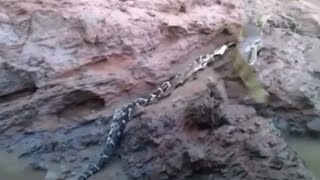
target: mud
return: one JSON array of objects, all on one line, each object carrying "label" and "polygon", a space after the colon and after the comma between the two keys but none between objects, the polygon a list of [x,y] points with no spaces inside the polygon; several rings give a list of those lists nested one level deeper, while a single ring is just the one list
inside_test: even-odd
[{"label": "mud", "polygon": [[23,179],[30,179],[39,180],[44,179],[45,173],[43,172],[37,172],[33,171],[28,162],[17,158],[16,154],[11,154],[7,152],[1,151],[0,154],[0,170],[1,178],[4,179],[20,180]]}]

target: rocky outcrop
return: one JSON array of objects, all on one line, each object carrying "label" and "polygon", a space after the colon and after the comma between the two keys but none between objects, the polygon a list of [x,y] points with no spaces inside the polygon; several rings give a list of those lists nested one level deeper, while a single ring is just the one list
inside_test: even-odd
[{"label": "rocky outcrop", "polygon": [[[235,1],[231,0],[213,1],[202,0],[198,1],[167,0],[163,1],[105,1],[93,0],[75,1],[45,0],[33,1],[29,0],[19,1],[10,0],[0,3],[0,146],[20,156],[32,159],[31,166],[36,169],[47,172],[47,179],[61,178],[66,179],[71,178],[96,159],[99,151],[95,147],[100,146],[108,129],[108,117],[114,109],[145,93],[149,93],[156,85],[180,71],[198,55],[210,52],[220,45],[233,41],[245,18],[245,12],[249,17],[269,13],[273,15],[268,24],[270,28],[265,33],[264,39],[265,49],[261,52],[256,68],[272,99],[265,107],[254,106],[256,110],[241,103],[247,92],[237,79],[233,77],[230,68],[222,68],[212,75],[212,70],[203,72],[193,81],[156,105],[146,108],[143,115],[132,121],[128,126],[118,153],[122,160],[115,159],[110,165],[126,179],[158,178],[163,179],[253,179],[276,178],[309,179],[313,178],[303,164],[281,138],[269,119],[282,119],[297,122],[302,119],[305,127],[315,127],[309,120],[319,116],[318,107],[318,74],[319,64],[317,60],[319,40],[316,36],[319,29],[317,5],[312,6],[308,3],[299,4],[302,15],[298,19],[288,12],[299,6],[293,2],[287,3],[279,1]],[[207,87],[207,81],[221,76],[225,83],[230,102],[225,102],[214,93],[208,93],[215,85]],[[112,178],[108,169],[100,173],[105,177]],[[307,18],[311,23],[305,26]],[[62,167],[57,169],[56,164]]]},{"label": "rocky outcrop", "polygon": [[[254,109],[243,105],[223,103],[222,98],[215,86],[209,86],[206,71],[184,87],[178,89],[172,94],[172,98],[165,99],[157,104],[147,107],[144,113],[129,123],[123,139],[117,154],[106,170],[98,173],[96,178],[118,179],[120,175],[124,179],[215,179],[219,178],[226,179],[263,179],[267,178],[284,179],[289,176],[293,179],[315,179],[294,152],[288,147],[278,131],[273,124],[272,120],[257,116]],[[94,145],[100,145],[105,142],[102,137],[105,131],[102,125],[105,121],[103,117],[78,128],[60,129],[52,132],[30,133],[1,141],[10,144],[12,149],[18,149],[18,147],[25,147],[19,149],[20,157],[33,157],[32,168],[48,171],[46,175],[66,179],[74,177],[87,168],[87,164],[94,163],[98,155],[99,149],[89,148]],[[53,169],[56,163],[62,164],[60,170]],[[88,149],[93,150],[96,154],[88,153]],[[117,157],[122,157],[120,161]]]},{"label": "rocky outcrop", "polygon": [[[186,103],[172,104],[179,108],[185,106],[185,110],[178,110],[174,108],[169,114],[154,116],[146,116],[127,132],[128,134],[125,139],[121,151],[125,155],[123,159],[128,159],[128,170],[127,174],[133,179],[142,179],[150,176],[156,179],[273,179],[285,179],[289,176],[293,179],[315,179],[304,167],[302,161],[298,160],[295,153],[290,149],[280,137],[280,132],[273,126],[272,121],[258,116],[253,108],[249,108],[238,104],[224,105],[209,95],[208,91],[202,92],[201,91],[189,98]],[[216,124],[213,126],[203,126],[203,124]],[[135,138],[130,138],[130,134],[135,134]],[[208,107],[216,107],[215,111]],[[206,108],[211,109],[203,113]],[[196,123],[189,123],[193,121]]]},{"label": "rocky outcrop", "polygon": [[[1,71],[3,77],[0,88],[1,103],[0,108],[0,131],[16,132],[21,130],[28,131],[28,129],[39,130],[64,126],[71,117],[60,116],[66,108],[75,110],[76,104],[93,99],[93,106],[85,106],[80,115],[76,115],[78,110],[71,112],[78,118],[94,114],[102,108],[113,109],[117,106],[149,91],[157,84],[174,74],[173,65],[185,64],[192,61],[198,48],[208,46],[207,52],[212,51],[216,46],[228,41],[228,36],[222,41],[214,42],[221,33],[236,31],[235,27],[239,27],[241,18],[241,4],[208,2],[178,2],[166,1],[152,2],[112,1],[104,2],[96,1],[80,2],[76,1],[72,2],[48,1],[27,2],[6,1],[0,5],[2,11],[0,28],[3,36],[0,43],[0,56],[6,65],[17,70],[9,70]],[[14,92],[26,91],[30,92],[22,96],[15,97]],[[10,98],[2,97],[7,94],[11,94]],[[27,123],[24,119],[30,119]],[[22,127],[20,121],[24,121]],[[213,11],[217,13],[207,13]]]}]

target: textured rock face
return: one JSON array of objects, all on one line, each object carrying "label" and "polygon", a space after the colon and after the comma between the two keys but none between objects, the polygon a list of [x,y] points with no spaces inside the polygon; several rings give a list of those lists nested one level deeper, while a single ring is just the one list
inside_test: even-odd
[{"label": "textured rock face", "polygon": [[[165,107],[166,101],[149,110],[150,113],[155,108],[164,110],[167,114],[158,113],[156,117],[152,114],[144,115],[142,121],[137,121],[135,126],[128,130],[128,136],[124,139],[122,148],[124,159],[128,159],[129,163],[127,173],[132,178],[142,179],[150,175],[155,179],[274,179],[286,179],[290,176],[291,179],[316,179],[305,168],[302,161],[297,158],[295,153],[290,149],[280,137],[280,133],[273,125],[271,119],[267,119],[257,116],[255,110],[238,104],[222,104],[221,98],[217,98],[216,90],[210,88],[203,90],[204,84],[193,82],[189,86],[197,85],[198,89],[192,92],[187,93],[182,90],[185,94],[184,100],[176,98],[176,101],[171,101],[173,107]],[[215,110],[203,112],[207,107],[215,107]],[[216,126],[203,126],[203,123],[214,124]],[[135,138],[130,138],[130,134],[136,134]],[[149,137],[144,135],[149,133]],[[185,89],[191,89],[186,86]],[[180,93],[179,89],[176,93]],[[193,121],[197,123],[189,123]]]},{"label": "textured rock face", "polygon": [[[82,91],[84,94],[80,101],[88,101],[87,96],[95,96],[96,104],[104,100],[104,107],[111,107],[148,92],[156,84],[172,75],[172,65],[188,63],[194,57],[189,55],[196,49],[207,46],[208,52],[223,42],[213,42],[216,36],[222,32],[234,32],[241,19],[241,3],[205,1],[194,2],[182,1],[157,1],[153,2],[141,1],[73,1],[69,2],[51,1],[16,1],[7,1],[1,4],[0,28],[1,32],[0,55],[4,62],[14,67],[25,74],[20,75],[14,71],[1,71],[2,81],[0,88],[0,96],[27,88],[31,84],[33,88],[38,88],[35,93],[15,99],[15,103],[6,100],[1,104],[0,117],[3,122],[0,126],[1,131],[7,130],[20,123],[15,118],[21,119],[30,118],[29,125],[23,129],[35,127],[37,129],[64,126],[63,117],[56,117],[63,109],[72,104],[79,103],[78,97],[70,98],[69,95]],[[97,106],[87,109],[87,115],[96,110]],[[45,120],[37,121],[38,117]]]},{"label": "textured rock face", "polygon": [[5,96],[13,93],[20,92],[24,90],[33,89],[35,88],[35,84],[34,84],[30,75],[27,71],[20,70],[16,68],[5,63],[2,63],[0,67],[0,85],[1,92],[0,90],[0,96],[4,97]]},{"label": "textured rock face", "polygon": [[[31,164],[33,168],[47,172],[47,179],[61,178],[67,179],[72,177],[90,163],[95,161],[99,151],[95,146],[103,143],[108,121],[107,117],[116,108],[135,98],[148,92],[165,79],[180,71],[198,55],[210,52],[220,45],[233,40],[245,18],[244,11],[250,16],[258,14],[271,13],[273,17],[269,24],[272,28],[266,34],[264,39],[265,47],[256,66],[262,80],[275,100],[261,110],[256,106],[257,112],[265,116],[278,116],[285,118],[313,117],[318,115],[318,75],[319,65],[318,58],[319,40],[309,34],[317,34],[319,30],[319,14],[316,6],[306,2],[299,4],[276,1],[244,1],[228,0],[214,1],[210,0],[188,1],[179,0],[131,1],[108,1],[92,0],[70,1],[51,0],[25,1],[8,0],[0,3],[0,147],[16,152],[21,157],[30,157],[34,160]],[[108,175],[114,170],[119,171],[122,179],[143,179],[148,178],[159,179],[263,179],[267,178],[282,179],[289,177],[293,179],[313,179],[302,163],[279,136],[269,120],[256,115],[256,111],[239,103],[246,94],[238,80],[230,78],[230,69],[223,69],[217,73],[226,80],[226,85],[231,104],[226,104],[221,108],[221,99],[213,99],[207,92],[207,80],[217,76],[209,71],[204,71],[200,77],[162,102],[146,109],[144,115],[129,124],[118,155],[122,157],[121,161],[116,159],[109,169],[97,175],[97,179],[118,179],[118,174]],[[302,14],[292,22],[287,13],[284,17],[282,12],[290,12],[299,6]],[[202,113],[188,114],[193,109]],[[62,166],[56,170],[57,162]],[[311,23],[305,26],[307,18]],[[218,112],[213,109],[222,108]]]},{"label": "textured rock face", "polygon": [[[129,123],[117,155],[121,156],[121,160],[115,157],[106,170],[96,175],[93,179],[144,179],[148,178],[155,179],[269,179],[285,179],[289,176],[293,179],[315,179],[297,156],[286,144],[280,136],[280,132],[274,127],[271,120],[257,116],[254,109],[243,105],[235,104],[223,104],[221,95],[214,87],[208,85],[207,75],[214,75],[207,72],[203,73],[184,87],[178,89],[172,94],[172,98],[165,99],[157,104],[147,107],[144,114]],[[8,139],[1,140],[20,153],[21,157],[33,157],[32,167],[38,170],[48,170],[47,176],[54,176],[64,179],[70,179],[86,168],[88,163],[94,163],[99,154],[88,153],[89,148],[95,153],[100,149],[93,149],[88,146],[103,144],[104,127],[97,123],[105,121],[101,119],[96,119],[96,123],[91,123],[76,128],[60,129],[50,132],[30,133]],[[59,171],[54,168],[58,162],[62,165]]]}]

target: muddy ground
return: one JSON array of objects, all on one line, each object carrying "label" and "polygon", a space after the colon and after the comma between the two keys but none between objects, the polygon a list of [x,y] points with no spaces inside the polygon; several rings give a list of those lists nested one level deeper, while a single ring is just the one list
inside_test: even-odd
[{"label": "muddy ground", "polygon": [[[33,179],[74,179],[89,165],[96,161],[109,129],[109,117],[114,109],[150,91],[167,78],[183,70],[196,56],[210,52],[222,44],[232,41],[247,18],[271,14],[271,18],[267,23],[263,38],[264,47],[255,66],[260,78],[270,95],[270,103],[260,105],[245,101],[248,93],[228,64],[218,69],[210,67],[196,76],[186,84],[158,103],[145,108],[142,113],[128,124],[119,149],[105,170],[92,177],[92,180],[107,179],[113,180],[150,179],[293,179],[317,179],[300,157],[285,141],[286,136],[305,136],[317,138],[320,131],[319,111],[320,107],[319,73],[320,25],[319,1],[246,1],[240,2],[233,0],[211,1],[179,1],[111,1],[87,0],[79,1],[37,0],[8,0],[0,3],[0,126],[1,168],[16,157],[25,162],[30,170],[26,174],[35,171]],[[23,173],[20,166],[10,165],[11,169],[2,171],[6,179],[22,179],[9,174]],[[230,101],[225,102],[216,87],[218,80],[223,80]],[[11,153],[10,158],[5,153]]]}]

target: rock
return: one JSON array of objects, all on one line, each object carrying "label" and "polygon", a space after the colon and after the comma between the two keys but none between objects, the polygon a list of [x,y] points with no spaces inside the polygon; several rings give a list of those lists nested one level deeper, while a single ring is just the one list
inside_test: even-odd
[{"label": "rock", "polygon": [[261,143],[261,139],[255,138],[257,137],[251,137],[253,138],[249,139],[245,142],[245,146],[248,151],[248,152],[252,153],[252,155],[257,157],[260,158],[264,158],[268,157],[268,155],[266,151],[268,149],[264,146],[265,145]]},{"label": "rock", "polygon": [[5,63],[0,63],[0,97],[3,96],[14,93],[15,92],[22,92],[23,90],[28,91],[28,90],[32,92],[36,88],[31,76],[31,74],[26,71],[18,69]]},{"label": "rock", "polygon": [[303,125],[292,123],[289,128],[288,131],[289,131],[291,136],[302,136],[306,135],[307,131],[305,127]]},{"label": "rock", "polygon": [[[0,9],[5,9],[4,13],[0,15],[4,21],[10,16],[10,23],[0,21],[0,32],[4,31],[6,36],[1,38],[0,59],[12,69],[3,71],[0,66],[0,95],[11,94],[13,98],[0,99],[0,132],[15,133],[19,131],[38,131],[75,125],[91,116],[97,116],[107,113],[101,109],[109,108],[108,114],[117,107],[127,102],[132,97],[137,97],[150,91],[157,84],[168,78],[175,72],[171,64],[186,65],[192,61],[194,57],[203,53],[202,51],[210,52],[222,43],[235,39],[233,35],[241,25],[241,18],[243,3],[239,2],[233,4],[231,8],[229,3],[223,4],[215,2],[202,3],[194,2],[179,2],[175,3],[159,1],[150,3],[125,1],[112,1],[105,3],[86,1],[80,3],[76,1],[44,3],[40,0],[39,3],[21,3],[7,2],[0,5]],[[223,41],[214,41],[218,36],[225,37]],[[201,51],[196,50],[187,57],[186,53],[201,48]],[[15,96],[21,91],[29,92]],[[232,34],[219,33],[224,30]],[[187,11],[179,12],[187,7]],[[216,12],[216,15],[208,12]],[[115,16],[107,18],[111,14]],[[66,6],[61,4],[70,4]],[[28,88],[32,89],[30,93]]]},{"label": "rock", "polygon": [[60,168],[62,173],[65,174],[70,174],[71,173],[71,169],[70,168],[65,166],[66,165],[61,165]]},{"label": "rock", "polygon": [[318,136],[320,133],[320,119],[318,118],[317,118],[313,120],[308,122],[306,125],[307,129],[311,132],[310,133],[316,136]]},{"label": "rock", "polygon": [[54,155],[51,159],[51,161],[55,163],[59,163],[64,160],[64,157],[62,155],[58,154],[56,155]]},{"label": "rock", "polygon": [[[195,128],[191,129],[184,126],[184,119],[179,117],[185,117],[183,113],[189,113],[184,108],[190,109],[190,103],[180,103],[176,108],[166,109],[167,102],[160,102],[156,107],[167,111],[158,112],[156,116],[152,113],[145,113],[144,118],[170,122],[165,131],[158,132],[154,126],[143,126],[144,122],[139,120],[133,123],[136,124],[127,130],[127,134],[124,138],[120,147],[122,153],[125,161],[130,161],[130,165],[126,165],[128,177],[142,179],[147,176],[151,176],[159,177],[166,173],[167,179],[178,177],[185,179],[195,174],[199,174],[204,175],[208,172],[215,172],[216,177],[224,177],[224,179],[264,179],[268,178],[273,179],[279,179],[286,178],[290,175],[291,179],[316,179],[305,167],[303,161],[299,159],[294,151],[290,150],[273,125],[272,121],[258,116],[255,113],[251,108],[240,105],[224,105],[223,109],[217,112],[218,115],[224,115],[226,121],[231,123],[221,125],[213,129],[208,128],[202,129]],[[195,100],[204,101],[203,97],[208,91],[199,91],[203,86],[197,85],[199,93],[186,93],[184,97],[184,101],[191,102]],[[137,168],[136,164],[143,161],[146,153],[151,150],[153,153],[153,158]],[[156,138],[160,139],[157,146],[148,142]],[[165,120],[164,114],[168,117],[176,117],[175,120]],[[209,119],[205,113],[200,113],[198,119],[202,116]],[[138,144],[143,148],[132,150]],[[191,83],[189,87],[184,87],[187,89],[196,85]],[[181,92],[177,91],[171,95],[175,96]],[[209,101],[203,104],[208,106]],[[227,140],[230,145],[225,145]],[[150,169],[150,171],[145,171],[145,169]],[[151,132],[149,128],[153,129]]]},{"label": "rock", "polygon": [[310,133],[307,127],[307,123],[311,120],[306,119],[306,117],[300,117],[303,119],[298,118],[296,119],[288,118],[285,116],[281,117],[275,117],[273,118],[273,122],[276,128],[281,131],[281,133],[287,137],[292,136],[297,137],[308,136]]},{"label": "rock", "polygon": [[284,118],[280,117],[276,117],[276,115],[273,119],[273,123],[277,129],[278,129],[283,132],[285,132],[285,134],[289,134],[286,132],[288,132],[290,124],[288,120]]},{"label": "rock", "polygon": [[71,162],[71,163],[76,161],[77,160],[77,156],[75,155],[71,155],[67,157],[67,161]]},{"label": "rock", "polygon": [[44,171],[48,170],[47,164],[42,160],[36,160],[38,161],[34,161],[29,164],[31,167],[32,168],[35,170],[40,171]]},{"label": "rock", "polygon": [[45,180],[55,180],[59,179],[59,177],[58,173],[57,173],[53,171],[48,171],[45,176]]},{"label": "rock", "polygon": [[205,94],[199,98],[201,98],[201,100],[197,99],[193,101],[188,102],[189,104],[185,111],[186,111],[186,120],[185,125],[191,128],[208,129],[212,129],[217,128],[227,123],[223,116],[220,116],[218,112],[217,111],[221,110],[221,102],[218,101],[214,99],[216,98],[210,98],[209,94]]},{"label": "rock", "polygon": [[316,109],[320,111],[320,102],[319,104],[320,98],[320,84],[319,86],[320,80],[314,79],[309,79],[308,81],[307,79],[304,85],[300,87],[300,91],[304,93],[307,98],[311,101]]}]

